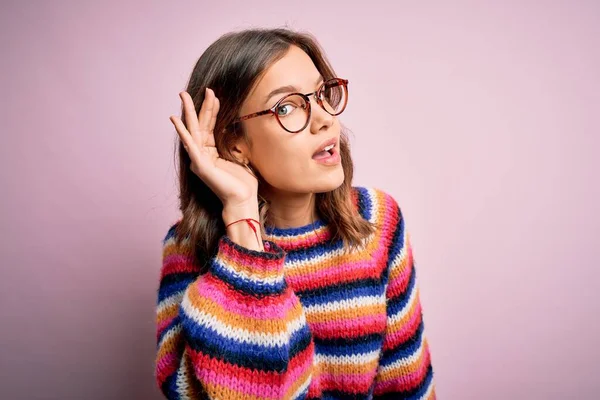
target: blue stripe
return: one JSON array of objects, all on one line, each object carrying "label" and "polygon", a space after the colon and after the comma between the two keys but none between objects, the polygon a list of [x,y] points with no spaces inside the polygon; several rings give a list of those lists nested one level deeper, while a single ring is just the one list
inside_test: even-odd
[{"label": "blue stripe", "polygon": [[161,390],[167,399],[172,400],[180,400],[181,398],[178,393],[177,380],[177,374],[178,370],[169,376],[163,383],[161,387]]},{"label": "blue stripe", "polygon": [[388,279],[390,274],[390,270],[392,266],[392,262],[396,259],[404,247],[404,231],[405,227],[404,222],[404,218],[402,217],[401,210],[396,203],[396,208],[398,213],[399,221],[396,223],[388,255],[388,258],[386,266],[386,270],[383,281],[384,285],[387,284]]},{"label": "blue stripe", "polygon": [[358,196],[358,207],[360,212],[361,210],[361,215],[367,220],[371,221],[372,213],[373,201],[367,188],[365,187],[356,187]]},{"label": "blue stripe", "polygon": [[316,352],[323,355],[336,356],[345,356],[355,354],[362,354],[381,349],[383,339],[381,335],[371,334],[352,339],[345,339],[341,338],[333,339],[323,339],[315,337],[314,339]]},{"label": "blue stripe", "polygon": [[180,222],[177,222],[169,228],[167,233],[162,241],[163,246],[165,245],[168,240],[176,236],[176,229],[179,223]]},{"label": "blue stripe", "polygon": [[411,270],[410,278],[405,290],[394,298],[388,298],[387,303],[387,313],[388,317],[395,315],[404,309],[407,305],[410,298],[411,293],[416,289],[416,275],[414,267]]},{"label": "blue stripe", "polygon": [[182,292],[198,277],[199,273],[177,273],[165,276],[161,281],[159,286],[158,295],[158,303],[162,302],[165,299],[172,296]]},{"label": "blue stripe", "polygon": [[159,290],[158,297],[158,303],[162,302],[165,299],[173,295],[184,292],[189,285],[191,281],[187,281],[177,281],[170,284],[162,285]]},{"label": "blue stripe", "polygon": [[247,279],[236,276],[228,269],[222,265],[223,260],[216,258],[211,261],[211,273],[222,281],[230,284],[237,289],[246,293],[260,295],[273,295],[282,293],[286,287],[286,283],[284,279],[278,280],[280,281],[273,284],[269,284],[264,282],[254,282]]},{"label": "blue stripe", "polygon": [[424,380],[417,391],[415,392],[413,396],[410,397],[411,400],[415,400],[419,399],[423,396],[424,396],[432,382],[433,378],[433,370],[431,365],[429,365],[426,375],[424,378]]},{"label": "blue stripe", "polygon": [[329,303],[335,301],[341,301],[352,297],[365,296],[378,296],[382,294],[383,290],[380,280],[372,279],[361,279],[356,281],[329,286],[322,288],[299,291],[295,291],[304,306],[310,306]]},{"label": "blue stripe", "polygon": [[195,350],[230,363],[248,368],[252,368],[267,371],[276,371],[281,372],[286,369],[290,359],[303,350],[310,344],[311,334],[307,324],[291,337],[289,342],[281,346],[265,346],[243,342],[223,336],[213,329],[207,326],[198,324],[190,318],[181,310],[180,315],[182,319],[183,330],[188,344]]},{"label": "blue stripe", "polygon": [[380,363],[381,366],[386,366],[400,359],[406,358],[411,356],[423,345],[422,341],[423,337],[424,325],[422,321],[418,327],[413,336],[406,340],[406,342],[400,344],[395,348],[386,350],[383,354]]},{"label": "blue stripe", "polygon": [[309,251],[305,248],[292,249],[287,252],[286,257],[285,264],[296,263],[301,263],[303,264],[313,259],[328,253],[330,253],[343,248],[343,241],[340,239],[333,241],[326,241],[312,246]]}]

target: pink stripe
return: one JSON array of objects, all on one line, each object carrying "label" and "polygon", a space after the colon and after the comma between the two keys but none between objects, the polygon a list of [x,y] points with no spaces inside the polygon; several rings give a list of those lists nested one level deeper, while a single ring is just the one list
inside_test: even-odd
[{"label": "pink stripe", "polygon": [[393,235],[394,230],[396,226],[394,223],[394,221],[398,216],[395,209],[394,200],[391,195],[384,194],[384,197],[376,195],[378,200],[380,204],[380,209],[383,210],[378,220],[382,227],[382,236],[389,236]]},{"label": "pink stripe", "polygon": [[[376,369],[373,369],[373,371],[366,372],[363,374],[353,374],[349,373],[345,374],[340,374],[322,373],[321,378],[324,382],[330,382],[334,385],[327,385],[333,387],[340,388],[344,391],[344,387],[351,387],[355,389],[360,388],[368,388],[373,381],[374,377],[376,373]],[[335,367],[338,368],[344,368],[342,367]]]},{"label": "pink stripe", "polygon": [[404,342],[414,334],[415,329],[417,325],[417,322],[420,317],[421,307],[418,301],[407,323],[403,324],[401,329],[400,329],[393,334],[386,336],[384,343],[384,348],[392,348],[397,346],[400,342]]},{"label": "pink stripe", "polygon": [[295,287],[313,286],[314,282],[330,282],[334,277],[336,281],[344,276],[344,281],[348,280],[347,278],[356,275],[365,275],[359,272],[370,272],[366,275],[375,276],[381,273],[384,267],[384,262],[382,259],[383,246],[378,246],[378,248],[372,257],[378,261],[374,261],[378,267],[378,270],[373,270],[371,263],[373,261],[354,261],[334,265],[328,268],[319,269],[317,272],[309,274],[303,273],[300,275],[293,275],[293,272],[285,276],[287,281]]},{"label": "pink stripe", "polygon": [[383,314],[368,315],[357,318],[325,322],[314,322],[310,324],[311,329],[321,334],[335,332],[343,332],[346,330],[354,329],[358,327],[366,326],[370,327],[374,325],[381,324],[383,328],[385,325],[385,315]]},{"label": "pink stripe", "polygon": [[[388,213],[384,213],[382,218],[379,219],[383,221],[383,227],[380,234],[379,241],[374,252],[371,256],[369,261],[353,261],[334,265],[328,268],[319,269],[319,271],[311,274],[294,275],[293,270],[290,274],[286,275],[286,279],[295,287],[302,288],[316,282],[329,281],[331,276],[337,279],[343,276],[350,276],[357,271],[364,271],[371,266],[372,260],[376,260],[375,263],[380,269],[376,273],[381,273],[385,267],[385,259],[384,254],[387,250],[382,241],[393,233],[393,221],[392,216]],[[384,201],[391,204],[391,200],[389,196],[384,197]]]},{"label": "pink stripe", "polygon": [[[245,270],[244,266],[252,265],[253,270],[258,273],[276,276],[281,274],[285,258],[276,260],[272,259],[265,259],[251,255],[241,254],[234,248],[225,244],[219,251],[216,260],[231,270],[238,271],[242,265],[242,270]],[[227,261],[233,261],[231,263]],[[233,265],[234,263],[239,265]]]},{"label": "pink stripe", "polygon": [[[389,284],[387,291],[391,293],[395,293],[398,289],[406,285],[410,278],[410,274],[412,273],[412,266],[410,262],[405,262],[404,267],[405,267],[401,274],[395,277]],[[394,268],[399,268],[402,264],[398,264],[400,265],[392,266]],[[402,262],[402,260],[399,261]]]},{"label": "pink stripe", "polygon": [[226,387],[242,393],[249,396],[254,396],[267,399],[278,399],[282,397],[291,385],[295,383],[298,378],[312,365],[312,357],[306,357],[305,362],[290,370],[281,378],[286,380],[285,384],[278,387],[274,387],[270,385],[252,382],[240,378],[215,371],[202,368],[196,369],[200,379],[204,382],[222,387]]},{"label": "pink stripe", "polygon": [[293,245],[300,244],[312,244],[319,241],[322,237],[316,236],[320,233],[323,233],[325,230],[321,228],[315,232],[304,233],[303,236],[300,236],[293,239],[287,236],[272,236],[279,240],[285,240],[285,242]]},{"label": "pink stripe", "polygon": [[271,240],[279,244],[280,247],[285,250],[292,248],[296,248],[300,246],[310,246],[318,242],[328,239],[332,234],[326,229],[322,229],[315,232],[311,232],[303,237],[292,239],[288,237],[282,236],[270,236]]},{"label": "pink stripe", "polygon": [[273,388],[266,384],[254,383],[250,383],[242,379],[221,373],[217,371],[202,369],[196,369],[199,379],[209,385],[216,385],[220,387],[230,388],[240,392],[245,395],[254,396],[266,399],[277,399],[281,397],[279,388]]},{"label": "pink stripe", "polygon": [[187,255],[176,253],[172,253],[164,258],[164,264],[178,263],[182,263],[184,264],[189,262],[193,260],[192,259],[191,257]]},{"label": "pink stripe", "polygon": [[172,317],[165,320],[157,325],[157,329],[158,335],[162,334],[163,330],[176,318],[174,317]]},{"label": "pink stripe", "polygon": [[201,297],[209,298],[228,311],[239,315],[258,320],[266,320],[287,319],[290,310],[295,306],[294,297],[290,296],[286,296],[284,304],[270,304],[266,303],[256,307],[250,307],[247,305],[241,304],[224,295],[218,287],[214,286],[212,282],[207,279],[201,285],[197,285]]},{"label": "pink stripe", "polygon": [[[314,345],[311,341],[311,344],[302,352],[297,354],[295,358],[304,357],[304,362],[296,365],[293,369],[289,370],[290,378],[291,378],[284,387],[283,395],[292,385],[292,384],[297,382],[306,371],[312,368],[313,361],[314,355]],[[294,359],[289,362],[291,363],[294,362]]]},{"label": "pink stripe", "polygon": [[170,375],[176,371],[179,360],[178,356],[175,352],[171,352],[166,354],[156,362],[156,372],[157,378],[161,383],[165,381]]}]

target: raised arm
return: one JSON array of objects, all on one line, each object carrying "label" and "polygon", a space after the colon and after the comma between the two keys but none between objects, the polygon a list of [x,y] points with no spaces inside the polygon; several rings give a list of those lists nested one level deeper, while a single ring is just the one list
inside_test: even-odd
[{"label": "raised arm", "polygon": [[284,251],[272,242],[264,241],[264,251],[251,250],[232,241],[228,235],[221,236],[217,253],[205,274],[194,277],[189,258],[179,256],[170,232],[165,240],[163,272],[159,292],[158,321],[158,343],[156,369],[158,385],[168,399],[197,398],[224,399],[292,399],[306,395],[311,378],[314,353],[314,345],[300,301],[286,283],[283,275]]}]

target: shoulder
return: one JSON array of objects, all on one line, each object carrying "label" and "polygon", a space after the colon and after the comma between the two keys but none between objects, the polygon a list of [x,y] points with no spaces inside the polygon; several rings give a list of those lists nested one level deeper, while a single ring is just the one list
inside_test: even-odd
[{"label": "shoulder", "polygon": [[166,254],[171,254],[176,253],[183,254],[187,254],[190,252],[191,248],[187,235],[184,239],[181,233],[181,219],[178,219],[176,222],[169,224],[166,233],[163,237],[162,241],[163,253]]},{"label": "shoulder", "polygon": [[378,187],[372,186],[352,186],[354,197],[354,201],[361,215],[366,219],[372,222],[378,222],[384,225],[395,224],[402,219],[402,215],[400,205],[394,196],[387,191]]},{"label": "shoulder", "polygon": [[192,246],[188,236],[182,236],[180,230],[181,219],[169,225],[168,226],[167,232],[162,240],[162,254],[164,267],[171,268],[171,264],[176,265],[178,269],[182,267],[178,265],[185,261],[186,265],[192,265],[196,263],[196,260],[194,252],[194,246]]},{"label": "shoulder", "polygon": [[182,220],[178,220],[175,222],[170,224],[165,235],[162,240],[163,245],[170,241],[172,241],[176,240],[178,234],[177,229],[181,221]]},{"label": "shoulder", "polygon": [[353,188],[357,195],[359,210],[364,218],[375,224],[384,245],[391,249],[403,248],[405,243],[410,244],[409,239],[409,234],[406,229],[404,217],[400,206],[395,197],[387,191],[377,187],[369,186],[358,186]]}]

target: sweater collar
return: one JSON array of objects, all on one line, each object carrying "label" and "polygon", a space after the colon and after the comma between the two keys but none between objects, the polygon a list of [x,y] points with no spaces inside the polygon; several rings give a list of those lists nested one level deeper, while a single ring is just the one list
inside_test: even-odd
[{"label": "sweater collar", "polygon": [[312,247],[327,242],[332,236],[332,231],[328,224],[318,217],[315,221],[303,226],[288,228],[279,228],[272,226],[265,226],[265,238],[270,241],[275,243],[286,251],[297,250]]}]

